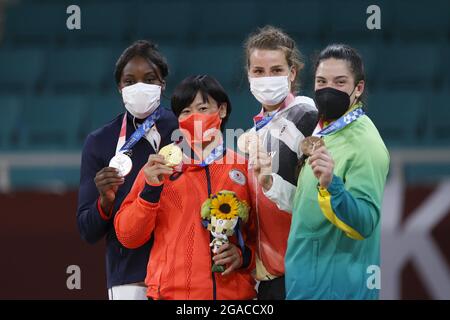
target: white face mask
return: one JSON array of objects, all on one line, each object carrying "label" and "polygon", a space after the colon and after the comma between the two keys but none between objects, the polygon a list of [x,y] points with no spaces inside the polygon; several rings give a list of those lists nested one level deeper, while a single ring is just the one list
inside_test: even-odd
[{"label": "white face mask", "polygon": [[250,84],[250,89],[255,98],[263,105],[271,106],[276,105],[283,101],[288,95],[290,91],[290,88],[288,76],[277,76],[273,77],[265,77],[249,78]]},{"label": "white face mask", "polygon": [[122,94],[123,101],[127,110],[135,117],[139,119],[144,119],[148,117],[152,113],[153,113],[160,104],[161,88],[159,85],[147,84],[140,82],[136,83],[136,84],[124,87],[121,92]]}]

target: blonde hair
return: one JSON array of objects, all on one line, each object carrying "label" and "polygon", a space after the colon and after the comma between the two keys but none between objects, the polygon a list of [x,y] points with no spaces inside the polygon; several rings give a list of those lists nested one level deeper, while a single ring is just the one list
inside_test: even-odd
[{"label": "blonde hair", "polygon": [[298,76],[304,65],[303,57],[296,45],[294,40],[279,28],[269,25],[259,28],[259,29],[248,37],[244,44],[244,47],[246,59],[246,67],[247,73],[250,63],[250,56],[253,50],[257,49],[268,50],[282,50],[284,54],[289,67],[294,67],[297,73],[296,78],[292,84],[291,91],[295,92],[299,89]]}]

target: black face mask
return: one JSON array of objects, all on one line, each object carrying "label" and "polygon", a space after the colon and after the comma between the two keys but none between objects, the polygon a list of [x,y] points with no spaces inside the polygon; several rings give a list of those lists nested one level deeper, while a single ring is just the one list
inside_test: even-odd
[{"label": "black face mask", "polygon": [[330,87],[326,87],[315,91],[315,102],[318,109],[319,114],[319,118],[326,120],[334,120],[339,118],[346,113],[350,106],[350,97],[347,93]]}]

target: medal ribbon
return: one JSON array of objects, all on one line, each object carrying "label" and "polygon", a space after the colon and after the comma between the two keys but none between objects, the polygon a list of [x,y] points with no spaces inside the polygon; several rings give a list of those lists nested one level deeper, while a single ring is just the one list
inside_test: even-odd
[{"label": "medal ribbon", "polygon": [[127,114],[125,113],[122,123],[122,125],[117,145],[116,150],[116,154],[120,152],[125,152],[130,151],[135,144],[148,132],[159,118],[160,116],[160,107],[158,107],[136,130],[125,143],[126,133],[126,118]]},{"label": "medal ribbon", "polygon": [[263,117],[259,119],[255,119],[254,121],[255,125],[255,130],[257,131],[261,129],[267,125],[275,116],[280,111],[278,111],[273,114],[274,115],[268,116],[263,116]]},{"label": "medal ribbon", "polygon": [[126,133],[127,117],[127,113],[125,112],[122,122],[121,128],[118,141],[117,143],[116,150],[115,154],[119,153],[120,150],[125,143],[126,137]]},{"label": "medal ribbon", "polygon": [[321,137],[338,131],[355,121],[362,116],[366,114],[365,113],[361,106],[358,106],[357,108],[350,112],[344,115],[337,120],[331,124],[327,126],[320,131],[315,134],[313,135]]},{"label": "medal ribbon", "polygon": [[205,167],[209,165],[222,156],[224,152],[224,148],[223,144],[221,144],[219,145],[211,151],[211,152],[206,158],[200,165],[201,167]]},{"label": "medal ribbon", "polygon": [[253,118],[255,127],[256,132],[257,131],[261,129],[267,125],[278,113],[284,109],[294,101],[295,97],[291,94],[289,94],[285,99],[282,105],[275,113],[270,116],[264,116],[264,114],[263,110],[257,115]]}]

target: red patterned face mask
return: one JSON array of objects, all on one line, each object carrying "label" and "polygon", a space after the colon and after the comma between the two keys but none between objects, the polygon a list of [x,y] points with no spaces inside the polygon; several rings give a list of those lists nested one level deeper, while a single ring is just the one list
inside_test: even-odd
[{"label": "red patterned face mask", "polygon": [[215,137],[221,134],[220,128],[222,121],[219,115],[219,112],[215,112],[217,113],[209,114],[193,113],[184,119],[179,121],[180,130],[188,143],[192,146],[195,144],[212,141],[211,140]]}]

